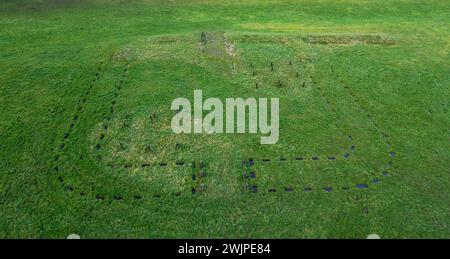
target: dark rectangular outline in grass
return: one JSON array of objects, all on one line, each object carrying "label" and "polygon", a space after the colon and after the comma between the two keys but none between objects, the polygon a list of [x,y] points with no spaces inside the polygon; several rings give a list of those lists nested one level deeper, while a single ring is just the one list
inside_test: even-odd
[{"label": "dark rectangular outline in grass", "polygon": [[[258,186],[251,180],[256,178],[256,174],[252,168],[257,160],[250,158],[248,160],[244,159],[242,162],[243,170],[242,177],[244,184],[244,191],[248,191],[254,193],[258,192]],[[355,103],[355,105],[361,109],[363,114],[367,116],[377,132],[379,132],[387,147],[391,147],[391,145],[387,134],[383,132],[371,114],[358,103],[354,94],[350,91],[348,87],[343,87],[351,97]],[[391,151],[387,150],[390,158],[387,165],[381,166],[382,167],[380,176],[388,176],[388,170],[393,167],[393,161],[395,157],[395,151]],[[335,108],[333,107],[320,86],[316,86],[313,78],[310,75],[312,84],[316,88],[326,104],[332,112],[336,112]],[[281,163],[289,160],[281,156],[278,158],[263,158],[260,160],[263,164],[266,163],[276,162]],[[323,155],[321,156],[311,156],[309,160],[317,161],[321,158],[319,157],[325,158],[325,160],[333,161],[342,156],[328,155]],[[348,151],[344,151],[343,158],[347,160],[350,156],[350,153],[354,151],[356,147],[353,142],[353,137],[349,135],[349,140],[351,141],[351,145]],[[357,189],[366,189],[370,187],[367,183],[360,183],[353,186]],[[294,192],[294,188],[291,186],[284,186],[284,192]],[[330,186],[325,186],[321,189],[326,192],[331,192],[334,188]],[[301,156],[297,156],[291,159],[298,161],[306,161],[305,157]],[[373,184],[378,184],[382,181],[376,177],[369,181]],[[353,187],[346,185],[345,185],[338,189],[346,191],[351,189]],[[253,77],[256,73],[255,68],[251,61],[250,66]],[[307,192],[314,191],[309,186],[305,186],[303,191]],[[269,187],[268,192],[273,193],[277,192],[277,189]],[[274,66],[273,62],[271,60],[270,64],[272,72]],[[344,125],[335,125],[342,129]],[[332,67],[330,72],[335,73]],[[292,64],[292,60],[288,63]],[[338,117],[337,113],[335,117]],[[342,121],[339,118],[338,121]]]}]

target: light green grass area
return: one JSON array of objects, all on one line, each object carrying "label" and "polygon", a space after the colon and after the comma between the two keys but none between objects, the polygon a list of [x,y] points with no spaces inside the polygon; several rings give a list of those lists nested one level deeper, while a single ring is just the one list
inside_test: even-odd
[{"label": "light green grass area", "polygon": [[[375,232],[383,238],[450,238],[450,117],[448,113],[450,97],[450,4],[446,1],[332,1],[280,1],[122,0],[7,0],[0,3],[0,238],[64,238],[73,232],[87,238],[361,238]],[[260,145],[260,134],[173,134],[170,125],[174,112],[170,110],[172,100],[180,96],[193,100],[194,89],[201,89],[205,98],[280,98],[280,139],[276,145]]]}]

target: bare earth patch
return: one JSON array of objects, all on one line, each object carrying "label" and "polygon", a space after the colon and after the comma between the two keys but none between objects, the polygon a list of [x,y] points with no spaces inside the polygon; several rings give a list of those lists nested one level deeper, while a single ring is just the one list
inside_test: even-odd
[{"label": "bare earth patch", "polygon": [[394,45],[396,41],[377,35],[309,35],[302,38],[306,42],[312,44],[336,44],[345,45],[362,44],[385,45]]}]

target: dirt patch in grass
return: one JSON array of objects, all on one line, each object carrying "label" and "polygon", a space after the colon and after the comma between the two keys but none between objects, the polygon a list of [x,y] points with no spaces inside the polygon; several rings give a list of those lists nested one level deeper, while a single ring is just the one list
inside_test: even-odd
[{"label": "dirt patch in grass", "polygon": [[227,54],[230,58],[233,58],[235,56],[236,52],[235,45],[232,43],[227,40],[229,39],[224,38],[224,42]]},{"label": "dirt patch in grass", "polygon": [[201,36],[200,37],[200,49],[210,55],[214,57],[226,57],[227,53],[225,44],[224,42],[224,38],[223,33],[206,32],[202,32]]},{"label": "dirt patch in grass", "polygon": [[305,42],[312,44],[322,44],[326,45],[330,44],[345,45],[364,44],[381,45],[393,45],[396,43],[394,40],[390,39],[377,35],[309,35],[302,38]]}]

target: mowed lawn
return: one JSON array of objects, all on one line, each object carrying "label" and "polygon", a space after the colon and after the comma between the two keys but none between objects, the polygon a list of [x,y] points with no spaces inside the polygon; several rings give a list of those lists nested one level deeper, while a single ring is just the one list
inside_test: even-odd
[{"label": "mowed lawn", "polygon": [[[57,0],[7,0],[0,3],[0,238],[64,238],[74,232],[86,238],[364,238],[375,232],[383,238],[450,238],[450,117],[448,112],[450,97],[450,5],[448,1],[337,1],[251,0],[245,1]],[[276,145],[260,145],[260,134],[173,134],[170,124],[175,112],[170,109],[172,101],[180,96],[193,100],[194,89],[203,90],[203,98],[280,98],[280,138]]]}]

